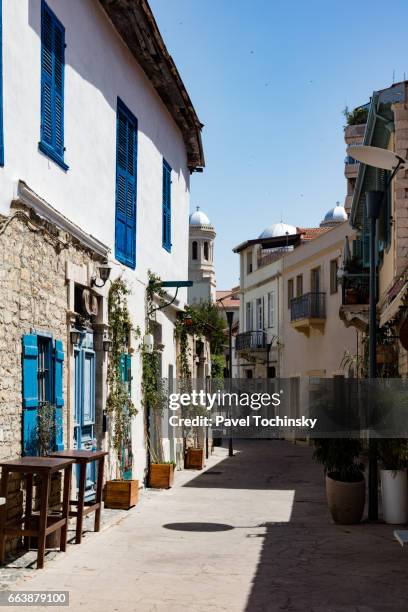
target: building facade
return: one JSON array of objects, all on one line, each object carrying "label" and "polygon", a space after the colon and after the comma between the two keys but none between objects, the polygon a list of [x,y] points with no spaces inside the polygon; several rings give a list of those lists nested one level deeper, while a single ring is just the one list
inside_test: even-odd
[{"label": "building facade", "polygon": [[[76,0],[72,2],[24,0],[17,3],[3,3],[1,134],[0,215],[0,457],[7,458],[33,453],[44,407],[53,406],[54,448],[109,448],[109,427],[105,418],[107,355],[109,344],[108,293],[111,281],[122,277],[129,289],[128,303],[132,326],[144,333],[146,318],[145,304],[149,269],[165,280],[185,280],[188,276],[188,219],[190,173],[204,165],[200,134],[201,126],[177,70],[165,46],[148,5],[138,1],[130,5],[102,0]],[[126,378],[138,414],[132,422],[129,476],[143,481],[146,464],[145,416],[141,396],[141,371],[140,340],[133,332],[128,340]],[[174,378],[178,353],[173,331],[176,315],[187,304],[187,290],[181,290],[171,307],[155,312],[156,342],[162,346],[161,375]],[[174,460],[176,449],[168,437],[163,440],[166,460]],[[116,463],[110,458],[106,477],[115,477]],[[106,269],[112,268],[106,283]]]},{"label": "building facade", "polygon": [[281,316],[283,345],[281,349],[281,374],[283,378],[308,377],[325,378],[344,373],[343,360],[349,353],[356,354],[357,338],[355,330],[345,330],[338,313],[343,299],[338,279],[338,271],[341,265],[345,244],[353,232],[348,223],[344,219],[345,212],[343,207],[337,206],[326,215],[321,225],[324,230],[313,239],[303,243],[291,253],[287,253],[283,259],[282,281],[283,299]]},{"label": "building facade", "polygon": [[[377,289],[378,301],[377,308],[379,325],[377,353],[377,367],[379,376],[408,376],[407,344],[404,339],[407,284],[408,223],[408,199],[406,170],[399,171],[389,186],[389,173],[363,164],[356,164],[358,171],[351,204],[350,222],[356,233],[351,255],[344,267],[343,284],[343,300],[341,315],[345,325],[357,327],[365,337],[368,333],[369,227],[366,210],[366,191],[379,190],[385,192],[381,213],[377,226]],[[362,144],[387,149],[404,158],[408,156],[408,113],[407,106],[408,82],[404,81],[382,90],[373,92],[368,108]],[[366,358],[361,367],[366,369]]]}]

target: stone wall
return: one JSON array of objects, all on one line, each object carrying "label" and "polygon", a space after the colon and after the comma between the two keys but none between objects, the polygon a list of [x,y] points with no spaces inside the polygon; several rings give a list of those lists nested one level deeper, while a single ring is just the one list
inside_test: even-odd
[{"label": "stone wall", "polygon": [[[78,265],[86,264],[92,260],[92,255],[71,237],[57,228],[39,219],[33,212],[19,204],[12,204],[9,217],[0,217],[0,459],[10,459],[20,456],[22,445],[22,336],[34,330],[48,332],[63,342],[65,357],[67,354],[67,306],[66,263],[72,262]],[[7,511],[9,519],[21,516],[23,496],[18,480],[14,479],[11,485]],[[64,445],[67,441],[67,368],[64,366],[63,383],[65,404],[64,409]],[[52,504],[57,501],[59,489],[55,486]]]},{"label": "stone wall", "polygon": [[[395,259],[396,257],[395,277],[397,277],[406,269],[408,262],[408,171],[404,170],[399,172],[395,179],[395,202],[394,217],[396,246]],[[408,153],[408,102],[393,104],[395,128],[395,153],[407,159]],[[406,96],[408,100],[408,89],[406,86]]]}]

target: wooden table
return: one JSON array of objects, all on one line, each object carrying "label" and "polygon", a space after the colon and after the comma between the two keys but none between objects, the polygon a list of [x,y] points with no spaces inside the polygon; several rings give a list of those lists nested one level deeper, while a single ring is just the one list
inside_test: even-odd
[{"label": "wooden table", "polygon": [[[58,452],[52,453],[53,457],[72,459],[79,467],[78,500],[70,500],[70,506],[76,506],[76,510],[70,509],[69,515],[77,518],[75,543],[80,545],[82,537],[83,517],[95,511],[94,532],[100,531],[100,524],[102,501],[102,493],[104,469],[104,461],[105,457],[108,453],[104,451],[72,450],[67,450]],[[97,460],[98,463],[96,492],[94,501],[85,501],[86,474],[87,464]]]},{"label": "wooden table", "polygon": [[[61,529],[60,550],[65,552],[67,543],[67,532],[69,516],[69,505],[72,469],[73,460],[68,458],[46,457],[27,457],[1,462],[2,474],[0,484],[0,497],[7,498],[9,474],[14,472],[26,477],[26,491],[25,516],[16,523],[11,522],[7,525],[7,504],[0,505],[0,563],[5,564],[5,546],[7,537],[14,536],[24,536],[26,548],[30,546],[30,537],[37,537],[38,541],[37,568],[43,568],[45,551],[46,536],[55,531]],[[51,479],[52,474],[60,471],[64,472],[62,511],[57,521],[52,524],[48,524],[49,515],[48,514]],[[32,516],[33,480],[35,474],[41,479],[41,495],[39,521],[38,528],[33,528],[30,522]]]}]

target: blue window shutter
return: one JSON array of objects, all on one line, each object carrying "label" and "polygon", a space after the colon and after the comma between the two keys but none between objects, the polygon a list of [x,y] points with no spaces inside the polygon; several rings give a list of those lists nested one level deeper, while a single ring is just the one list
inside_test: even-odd
[{"label": "blue window shutter", "polygon": [[137,167],[137,120],[119,99],[118,101],[117,112],[117,140],[116,163],[116,204],[115,227],[115,252],[117,260],[134,269],[136,261],[136,189]]},{"label": "blue window shutter", "polygon": [[64,78],[65,56],[65,29],[43,0],[41,15],[41,136],[40,149],[65,169],[69,169],[63,161],[64,153]]},{"label": "blue window shutter", "polygon": [[2,0],[0,0],[0,166],[4,166],[4,140],[3,117],[3,61],[2,57],[3,53],[3,39],[2,16]]},{"label": "blue window shutter", "polygon": [[63,408],[64,404],[63,393],[63,366],[64,358],[63,345],[60,340],[55,340],[54,357],[54,396],[56,415],[55,413],[56,436],[55,446],[57,451],[64,450],[63,439]]},{"label": "blue window shutter", "polygon": [[171,168],[167,162],[163,159],[163,191],[162,198],[163,196],[162,209],[162,245],[166,250],[171,251],[171,180]]},{"label": "blue window shutter", "polygon": [[37,380],[38,362],[38,352],[37,335],[24,335],[22,339],[23,398],[23,415],[22,424],[23,440],[22,449],[23,455],[33,455],[37,454],[37,426],[38,404],[38,384]]}]

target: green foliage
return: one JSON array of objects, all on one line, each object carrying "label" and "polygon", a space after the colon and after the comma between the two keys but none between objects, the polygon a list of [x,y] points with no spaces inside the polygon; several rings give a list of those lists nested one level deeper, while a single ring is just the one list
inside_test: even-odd
[{"label": "green foliage", "polygon": [[57,435],[56,420],[56,409],[55,405],[46,402],[38,408],[35,445],[39,456],[48,456],[54,449],[54,443]]},{"label": "green foliage", "polygon": [[[107,381],[109,390],[106,405],[106,411],[111,417],[111,442],[117,456],[119,469],[122,472],[122,454],[124,441],[129,431],[132,418],[137,414],[137,410],[130,398],[127,385],[122,379],[121,370],[121,355],[128,351],[128,345],[132,327],[127,305],[127,297],[130,292],[124,280],[119,278],[112,282],[109,292],[108,303],[109,334],[112,344],[108,359]],[[135,330],[137,335],[139,330]]]},{"label": "green foliage", "polygon": [[211,375],[212,379],[220,379],[224,378],[225,359],[223,354],[216,354],[211,356]]},{"label": "green foliage", "polygon": [[[184,317],[176,322],[175,331],[175,336],[179,342],[179,362],[180,378],[184,380],[191,378],[191,371],[189,366],[190,348],[189,350],[188,336],[206,338],[210,345],[212,363],[214,363],[214,367],[212,370],[212,378],[215,372],[217,378],[223,377],[224,360],[222,354],[225,342],[225,329],[226,325],[225,321],[221,316],[217,307],[213,302],[209,300],[193,306],[187,306],[185,310]],[[188,326],[185,324],[185,319],[190,321]]]},{"label": "green foliage", "polygon": [[361,450],[361,441],[358,439],[331,439],[322,438],[314,440],[314,448],[313,459],[324,466],[325,472],[335,479],[344,482],[356,482],[361,480],[363,466],[359,461],[359,457]]},{"label": "green foliage", "polygon": [[368,108],[364,107],[358,107],[351,111],[348,109],[347,105],[343,111],[343,115],[345,116],[348,126],[365,124],[367,122],[368,114]]},{"label": "green foliage", "polygon": [[377,444],[378,452],[383,469],[396,471],[408,467],[408,439],[394,439],[388,438],[386,439],[380,439]]},{"label": "green foliage", "polygon": [[225,336],[224,332],[226,325],[224,318],[220,315],[219,310],[215,303],[210,300],[202,302],[198,305],[190,306],[186,309],[187,315],[191,317],[193,323],[190,329],[193,334],[199,336],[204,336],[208,339],[210,346],[211,354],[218,354],[222,353],[225,341]]}]

